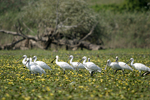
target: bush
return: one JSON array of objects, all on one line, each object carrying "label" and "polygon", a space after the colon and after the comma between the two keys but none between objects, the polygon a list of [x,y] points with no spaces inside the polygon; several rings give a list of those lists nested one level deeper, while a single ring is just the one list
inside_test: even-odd
[{"label": "bush", "polygon": [[[71,0],[60,1],[58,5],[58,17],[56,11],[57,1],[54,2],[53,0],[41,0],[31,5],[27,6],[23,9],[23,13],[21,13],[19,17],[23,19],[27,25],[31,28],[36,28],[40,25],[43,24],[47,27],[50,27],[55,28],[56,26],[57,16],[58,18],[58,24],[60,27],[58,30],[59,32],[64,34],[66,38],[81,38],[85,36],[91,30],[92,26],[98,22],[99,18],[99,16],[91,9],[89,7],[83,0],[77,0],[69,1]],[[100,23],[99,22],[97,26],[95,29],[94,33],[90,36],[89,40],[92,42],[94,42],[101,38],[102,35]]]}]

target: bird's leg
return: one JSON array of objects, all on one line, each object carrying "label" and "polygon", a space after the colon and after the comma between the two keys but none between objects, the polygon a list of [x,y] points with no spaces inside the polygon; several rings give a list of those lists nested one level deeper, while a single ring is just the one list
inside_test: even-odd
[{"label": "bird's leg", "polygon": [[91,74],[92,77],[94,72],[94,71],[92,71]]},{"label": "bird's leg", "polygon": [[124,74],[124,70],[122,70],[123,76]]},{"label": "bird's leg", "polygon": [[115,73],[116,74],[118,70],[116,70]]},{"label": "bird's leg", "polygon": [[64,73],[65,75],[65,71],[64,69]]},{"label": "bird's leg", "polygon": [[143,76],[143,73],[142,75],[140,70],[139,73],[140,71],[140,76]]},{"label": "bird's leg", "polygon": [[141,75],[143,76],[148,75],[150,72],[148,71],[146,71],[146,72]]}]

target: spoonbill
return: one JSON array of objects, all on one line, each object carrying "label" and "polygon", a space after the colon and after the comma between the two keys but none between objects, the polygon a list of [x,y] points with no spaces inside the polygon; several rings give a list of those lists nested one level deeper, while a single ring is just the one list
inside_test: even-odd
[{"label": "spoonbill", "polygon": [[[131,66],[137,70],[138,70],[141,76],[146,75],[150,73],[150,68],[141,63],[134,63],[133,65],[134,59],[133,58],[129,58],[131,59],[127,62],[128,64],[131,60]],[[141,75],[141,71],[146,71],[146,72]]]},{"label": "spoonbill", "polygon": [[73,55],[71,55],[69,56],[70,62],[70,63],[73,67],[73,68],[77,70],[85,68],[83,64],[81,63],[78,64],[78,62],[72,62],[73,60]]},{"label": "spoonbill", "polygon": [[123,62],[118,62],[119,59],[117,55],[116,57],[116,61],[122,69],[124,72],[124,68],[125,69],[133,71],[133,69],[125,63]]},{"label": "spoonbill", "polygon": [[64,72],[65,75],[65,70],[73,70],[75,69],[66,62],[58,62],[59,56],[57,54],[56,58],[51,62],[52,64],[55,59],[56,59],[56,64],[62,68]]},{"label": "spoonbill", "polygon": [[122,66],[118,66],[120,65],[116,62],[111,62],[108,58],[107,63],[105,69],[106,71],[107,66],[110,66],[113,70],[117,70],[115,72],[116,74],[118,70],[122,70],[122,71],[124,75],[124,72],[121,67]]},{"label": "spoonbill", "polygon": [[45,71],[38,65],[34,64],[30,64],[30,63],[31,62],[29,58],[26,63],[27,64],[28,64],[29,69],[32,74],[38,74],[39,72],[40,76],[43,72],[45,75]]},{"label": "spoonbill", "polygon": [[41,61],[37,61],[36,62],[37,58],[35,55],[33,58],[34,59],[34,63],[40,66],[41,68],[51,70],[51,69],[45,62]]},{"label": "spoonbill", "polygon": [[93,76],[93,73],[96,71],[101,72],[101,68],[96,65],[92,62],[86,62],[87,58],[85,55],[80,62],[78,64],[83,60],[83,64],[88,71],[89,71],[91,76]]}]

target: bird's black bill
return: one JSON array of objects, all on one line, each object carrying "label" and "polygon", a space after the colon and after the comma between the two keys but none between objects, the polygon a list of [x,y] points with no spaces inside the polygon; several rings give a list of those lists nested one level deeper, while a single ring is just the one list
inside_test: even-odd
[{"label": "bird's black bill", "polygon": [[67,61],[68,62],[70,58],[70,56]]},{"label": "bird's black bill", "polygon": [[130,60],[126,63],[127,65],[130,61]]},{"label": "bird's black bill", "polygon": [[80,64],[83,59],[82,59],[78,62],[78,66]]},{"label": "bird's black bill", "polygon": [[17,60],[17,62],[21,59],[24,57],[21,57],[21,58]]},{"label": "bird's black bill", "polygon": [[53,63],[56,58],[55,58],[50,62]]},{"label": "bird's black bill", "polygon": [[27,60],[25,65],[30,61],[28,60]]}]

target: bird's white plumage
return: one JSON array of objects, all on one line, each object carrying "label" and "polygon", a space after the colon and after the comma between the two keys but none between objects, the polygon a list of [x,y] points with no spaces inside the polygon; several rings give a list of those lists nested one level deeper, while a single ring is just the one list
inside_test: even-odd
[{"label": "bird's white plumage", "polygon": [[92,71],[96,71],[101,72],[101,68],[96,65],[92,62],[86,62],[87,58],[87,57],[84,56],[82,59],[84,60],[83,63],[83,64],[87,70],[91,73]]},{"label": "bird's white plumage", "polygon": [[111,62],[108,58],[107,62],[107,66],[104,68],[106,69],[108,65],[110,67],[115,70],[122,70],[121,66],[118,66],[120,65],[116,62]]},{"label": "bird's white plumage", "polygon": [[26,65],[26,62],[27,56],[25,55],[24,54],[22,58],[24,58],[22,61],[23,65]]},{"label": "bird's white plumage", "polygon": [[45,75],[45,71],[38,65],[34,64],[35,63],[29,64],[31,63],[30,60],[27,60],[27,62],[29,69],[30,70],[32,74],[38,74],[39,72],[40,76],[43,72]]},{"label": "bird's white plumage", "polygon": [[116,61],[123,70],[125,69],[133,71],[133,69],[125,63],[123,62],[118,62],[118,58],[119,59],[117,55],[116,57]]},{"label": "bird's white plumage", "polygon": [[150,72],[150,68],[141,63],[134,63],[133,65],[134,59],[132,58],[131,57],[129,61],[131,61],[131,66],[137,70],[141,73],[141,71],[146,71]]},{"label": "bird's white plumage", "polygon": [[57,55],[56,58],[56,64],[61,67],[64,71],[65,74],[65,70],[74,70],[74,68],[66,62],[58,62],[59,57]]},{"label": "bird's white plumage", "polygon": [[78,62],[72,62],[73,60],[73,55],[70,55],[69,60],[70,58],[70,63],[73,67],[75,70],[76,68],[76,70],[85,68],[83,64],[81,63],[78,64]]},{"label": "bird's white plumage", "polygon": [[45,62],[41,61],[37,61],[36,62],[37,58],[35,55],[33,58],[34,59],[34,63],[40,66],[41,68],[51,70],[51,69]]}]

